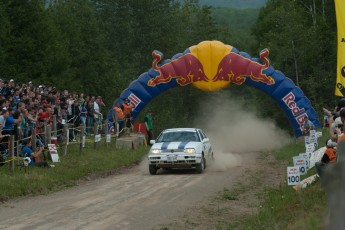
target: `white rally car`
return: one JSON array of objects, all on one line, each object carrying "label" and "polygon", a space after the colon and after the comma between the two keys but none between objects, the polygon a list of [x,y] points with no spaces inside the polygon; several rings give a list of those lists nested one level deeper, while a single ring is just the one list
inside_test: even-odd
[{"label": "white rally car", "polygon": [[212,147],[208,138],[201,129],[191,128],[175,128],[171,129],[167,129],[160,133],[160,134],[156,140],[151,140],[150,142],[152,146],[148,154],[149,168],[150,175],[155,175],[160,168],[195,168],[198,173],[202,173],[206,166],[206,158],[213,158],[213,154]]}]

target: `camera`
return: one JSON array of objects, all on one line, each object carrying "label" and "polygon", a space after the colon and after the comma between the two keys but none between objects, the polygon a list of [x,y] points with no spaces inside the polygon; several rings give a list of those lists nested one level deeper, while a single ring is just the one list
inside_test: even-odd
[{"label": "camera", "polygon": [[30,157],[25,157],[23,161],[25,167],[26,166],[27,168],[27,165],[28,167],[31,161]]},{"label": "camera", "polygon": [[334,120],[339,117],[340,113],[341,112],[332,112],[333,120]]}]

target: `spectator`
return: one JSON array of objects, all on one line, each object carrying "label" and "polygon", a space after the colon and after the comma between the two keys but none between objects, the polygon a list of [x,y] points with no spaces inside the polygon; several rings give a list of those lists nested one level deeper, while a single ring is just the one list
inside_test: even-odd
[{"label": "spectator", "polygon": [[335,163],[336,161],[336,149],[337,143],[332,141],[330,138],[326,143],[326,149],[322,157],[320,162],[316,162],[315,165],[316,170],[319,177],[322,177],[323,174],[326,166],[329,164]]},{"label": "spectator", "polygon": [[3,80],[1,78],[0,81],[0,95],[4,95],[5,91],[5,84]]},{"label": "spectator", "polygon": [[26,118],[27,118],[28,130],[28,135],[29,137],[32,133],[32,130],[36,127],[37,121],[37,117],[36,112],[34,108],[29,108],[28,110],[28,114]]},{"label": "spectator", "polygon": [[124,123],[124,114],[120,106],[119,102],[118,101],[115,105],[115,107],[113,109],[113,118],[114,132],[117,136],[121,137],[123,133]]},{"label": "spectator", "polygon": [[309,120],[307,116],[304,119],[304,121],[302,127],[301,127],[303,135],[309,135],[311,129],[312,131],[314,128],[314,124]]},{"label": "spectator", "polygon": [[20,116],[16,119],[13,118],[13,110],[12,108],[8,108],[5,113],[6,115],[5,124],[3,128],[3,134],[15,135],[14,134],[14,125],[20,123],[22,120],[21,116]]},{"label": "spectator", "polygon": [[84,105],[85,101],[84,97],[84,93],[80,93],[80,97],[79,100],[81,105]]},{"label": "spectator", "polygon": [[29,130],[30,132],[29,127],[30,121],[28,117],[29,115],[29,113],[27,109],[24,109],[23,113],[22,114],[22,121],[20,125],[21,134],[19,135],[23,138],[27,138],[29,135]]},{"label": "spectator", "polygon": [[343,125],[341,117],[339,116],[339,112],[340,111],[336,112],[338,107],[335,107],[335,109],[333,113],[328,110],[324,108],[323,107],[323,112],[325,113],[328,118],[328,125],[329,129],[330,137],[334,142],[338,142],[337,141],[338,136],[342,133],[343,129]]},{"label": "spectator", "polygon": [[127,97],[124,101],[124,102],[121,107],[121,108],[123,111],[125,118],[125,130],[124,135],[126,136],[130,136],[130,131],[131,125],[132,115],[131,115],[133,107],[134,107],[130,102],[128,98]]},{"label": "spectator", "polygon": [[22,150],[22,153],[24,157],[30,157],[31,161],[29,165],[29,166],[46,167],[50,167],[47,162],[43,161],[42,158],[44,147],[37,147],[36,151],[34,153],[31,147],[31,140],[26,140],[25,143],[25,145]]},{"label": "spectator", "polygon": [[69,95],[68,99],[66,100],[67,106],[67,112],[68,118],[67,118],[69,122],[73,119],[73,115],[72,106],[73,105],[75,100],[72,96],[73,95]]},{"label": "spectator", "polygon": [[86,128],[87,134],[93,134],[92,130],[94,125],[94,117],[93,102],[90,100],[89,100],[86,105],[87,115],[87,124],[86,122],[87,130]]},{"label": "spectator", "polygon": [[147,133],[148,137],[147,141],[149,145],[150,144],[150,140],[154,140],[153,128],[152,121],[152,112],[149,110],[146,115],[144,119],[145,119],[145,126]]},{"label": "spectator", "polygon": [[3,127],[5,123],[5,119],[3,113],[3,109],[4,108],[0,107],[0,135],[1,135]]},{"label": "spectator", "polygon": [[86,133],[86,122],[87,112],[85,104],[85,101],[83,101],[80,106],[79,111],[80,109],[80,113],[79,115],[80,119],[84,132],[85,135]]},{"label": "spectator", "polygon": [[103,117],[100,110],[101,97],[99,96],[98,96],[95,101],[93,105],[93,109],[95,121],[97,125],[97,131],[94,131],[99,134],[99,132],[102,128],[102,123]]}]

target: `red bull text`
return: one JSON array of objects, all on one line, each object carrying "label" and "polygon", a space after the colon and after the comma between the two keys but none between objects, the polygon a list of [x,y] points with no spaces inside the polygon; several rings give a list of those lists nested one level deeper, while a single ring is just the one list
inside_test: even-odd
[{"label": "red bull text", "polygon": [[284,103],[286,104],[291,111],[296,120],[300,127],[303,125],[304,119],[306,117],[308,117],[306,113],[304,108],[300,108],[298,107],[296,102],[295,101],[295,95],[291,92],[284,96],[283,99]]}]

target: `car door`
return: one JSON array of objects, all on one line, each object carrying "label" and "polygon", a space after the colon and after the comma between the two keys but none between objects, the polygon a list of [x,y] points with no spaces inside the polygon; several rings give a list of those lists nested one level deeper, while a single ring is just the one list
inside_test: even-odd
[{"label": "car door", "polygon": [[201,141],[203,145],[203,149],[205,156],[205,157],[211,155],[212,150],[211,145],[209,140],[205,134],[202,130],[198,130],[199,135],[201,139]]}]

